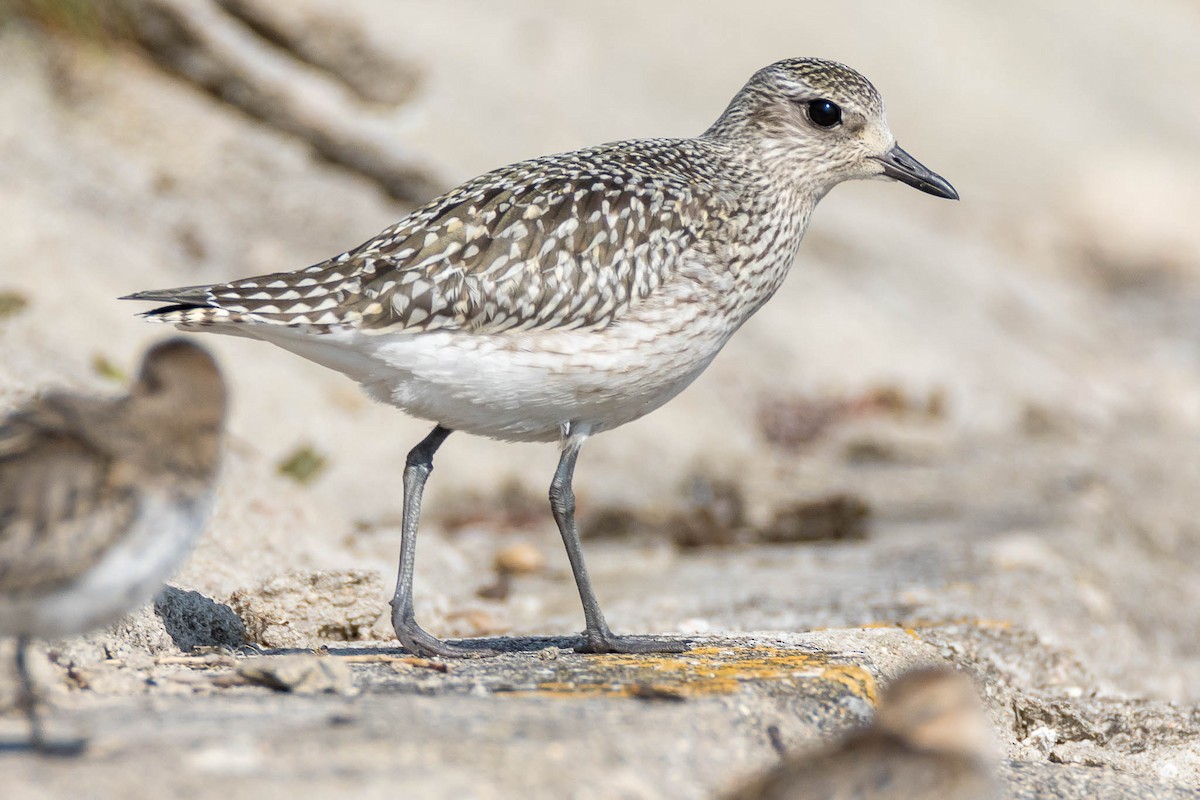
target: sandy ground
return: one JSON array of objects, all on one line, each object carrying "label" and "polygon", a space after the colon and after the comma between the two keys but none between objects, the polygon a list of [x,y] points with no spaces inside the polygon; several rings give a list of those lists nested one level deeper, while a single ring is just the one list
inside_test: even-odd
[{"label": "sandy ground", "polygon": [[[874,687],[911,665],[947,661],[971,671],[982,684],[1015,797],[1164,797],[1200,785],[1200,591],[1195,490],[1200,480],[1200,199],[1200,105],[1183,102],[1200,76],[1194,57],[1200,13],[1183,1],[1104,10],[1082,2],[975,7],[934,2],[802,8],[793,3],[548,5],[301,0],[289,15],[334,14],[359,43],[422,67],[409,102],[376,110],[402,141],[453,181],[512,160],[611,139],[701,131],[754,69],[778,57],[812,53],[850,62],[878,83],[900,142],[962,191],[957,205],[878,183],[841,187],[822,203],[789,282],[693,387],[659,413],[588,443],[576,483],[592,572],[610,622],[623,631],[697,634],[735,683],[686,678],[677,703],[585,689],[639,683],[637,675],[606,678],[606,661],[523,653],[439,671],[397,661],[384,611],[395,571],[402,459],[428,426],[368,401],[346,379],[256,342],[208,337],[235,391],[231,438],[211,533],[159,603],[108,633],[44,646],[38,665],[57,731],[92,734],[90,755],[67,764],[0,752],[7,797],[54,797],[86,784],[94,796],[328,795],[393,796],[397,787],[439,796],[702,797],[728,788],[775,758],[762,731],[774,723],[794,747],[809,745],[868,718]],[[79,45],[11,20],[0,28],[0,291],[26,304],[0,319],[0,409],[53,385],[113,393],[145,344],[167,333],[136,319],[118,294],[305,266],[363,241],[406,210],[368,180],[315,157],[309,148],[171,75],[132,47]],[[494,443],[457,436],[438,455],[418,563],[418,616],[443,636],[567,634],[582,622],[564,557],[543,499],[556,456],[553,447]],[[243,635],[264,649],[331,648],[348,668],[326,694],[301,696],[235,683],[242,656],[182,653],[179,644],[227,645]],[[513,546],[545,563],[499,587],[494,558]],[[321,455],[326,467],[303,485],[276,468],[303,446]],[[0,739],[20,736],[19,718],[0,718]],[[745,647],[770,666],[749,676]]]}]

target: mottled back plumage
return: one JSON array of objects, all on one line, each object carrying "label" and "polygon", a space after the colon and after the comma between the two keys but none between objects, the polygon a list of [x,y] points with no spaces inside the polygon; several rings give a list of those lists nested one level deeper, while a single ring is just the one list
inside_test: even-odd
[{"label": "mottled back plumage", "polygon": [[644,140],[620,143],[526,161],[485,174],[422,207],[358,248],[306,269],[206,287],[142,293],[133,297],[198,304],[194,307],[159,310],[151,313],[185,325],[238,321],[310,326],[318,330],[342,325],[373,332],[419,332],[457,330],[486,333],[537,328],[576,328],[604,326],[660,286],[677,266],[681,257],[732,211],[735,198],[720,196],[721,166],[731,170],[719,144],[692,140]]}]

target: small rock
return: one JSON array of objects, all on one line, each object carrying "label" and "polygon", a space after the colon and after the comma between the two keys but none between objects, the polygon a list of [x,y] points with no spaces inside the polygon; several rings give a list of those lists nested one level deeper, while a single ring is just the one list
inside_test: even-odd
[{"label": "small rock", "polygon": [[476,591],[476,596],[485,599],[499,601],[504,601],[510,596],[512,587],[512,580],[510,575],[505,572],[500,572],[493,583],[483,586]]},{"label": "small rock", "polygon": [[835,400],[824,398],[815,399],[804,396],[774,397],[759,404],[756,422],[761,433],[773,447],[794,451],[811,444],[823,436],[831,426],[841,421],[845,414],[844,404]]},{"label": "small rock", "polygon": [[357,691],[350,668],[336,658],[307,655],[286,655],[249,658],[239,663],[236,669],[236,675],[247,683],[264,686],[279,691],[300,694],[326,694],[355,695]]},{"label": "small rock", "polygon": [[904,426],[884,421],[862,423],[851,432],[842,444],[843,456],[848,463],[858,466],[874,465],[879,466],[913,464],[932,464],[944,459],[947,454],[947,441],[943,431],[927,426]]},{"label": "small rock", "polygon": [[1058,733],[1054,729],[1044,726],[1033,728],[1020,743],[1027,753],[1036,755],[1041,758],[1047,758],[1050,754],[1058,740]]},{"label": "small rock", "polygon": [[728,546],[737,542],[746,518],[746,503],[741,488],[733,482],[717,480],[695,475],[689,482],[686,508],[671,518],[667,525],[672,538],[680,547]]},{"label": "small rock", "polygon": [[1021,411],[1020,426],[1023,433],[1031,438],[1068,438],[1078,432],[1078,425],[1076,421],[1067,411],[1054,409],[1046,406],[1028,402]]},{"label": "small rock", "polygon": [[542,570],[545,566],[545,558],[541,552],[530,543],[517,543],[501,549],[496,555],[494,561],[494,568],[502,575],[516,575],[531,574]]},{"label": "small rock", "polygon": [[588,540],[613,539],[629,538],[638,533],[644,532],[657,533],[661,526],[633,509],[621,506],[609,506],[594,509],[583,514],[581,521],[581,529]]},{"label": "small rock", "polygon": [[936,421],[944,419],[947,413],[947,400],[945,389],[935,388],[925,395],[915,395],[899,386],[887,384],[868,388],[860,394],[848,396],[814,397],[803,395],[788,395],[769,398],[760,404],[757,416],[758,429],[771,446],[787,451],[799,450],[819,440],[835,426],[854,418],[885,417],[915,421]]},{"label": "small rock", "polygon": [[632,698],[643,700],[654,701],[684,702],[688,698],[679,688],[667,685],[642,682],[637,682],[629,685],[629,693]]},{"label": "small rock", "polygon": [[384,589],[379,574],[365,569],[290,573],[269,579],[254,589],[234,591],[228,603],[244,622],[247,641],[269,648],[290,647],[312,647],[328,641],[354,641],[372,638],[372,628],[385,612]]},{"label": "small rock", "polygon": [[756,539],[763,542],[774,543],[862,540],[867,538],[870,509],[866,502],[854,495],[837,494],[826,498],[801,502],[777,511],[771,523],[756,532]]},{"label": "small rock", "polygon": [[219,603],[195,591],[185,591],[169,585],[163,587],[153,604],[154,613],[160,619],[165,630],[179,649],[189,651],[201,647],[218,647],[237,648],[245,643],[245,629],[242,621],[229,606]]}]

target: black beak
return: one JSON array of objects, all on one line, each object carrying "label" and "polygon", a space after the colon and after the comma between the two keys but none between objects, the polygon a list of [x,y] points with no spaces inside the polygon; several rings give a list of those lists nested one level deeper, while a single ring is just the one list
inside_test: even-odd
[{"label": "black beak", "polygon": [[950,183],[920,163],[897,144],[892,147],[885,155],[876,157],[883,164],[883,175],[911,186],[932,195],[948,199],[959,200],[959,195]]}]

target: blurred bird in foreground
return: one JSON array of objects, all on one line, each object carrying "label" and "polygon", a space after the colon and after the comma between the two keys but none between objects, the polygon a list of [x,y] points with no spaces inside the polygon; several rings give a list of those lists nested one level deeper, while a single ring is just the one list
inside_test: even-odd
[{"label": "blurred bird in foreground", "polygon": [[787,761],[729,796],[728,800],[915,800],[922,797],[940,800],[984,800],[995,796],[990,729],[970,678],[945,669],[922,669],[905,674],[892,683],[880,703],[873,725],[830,749]]},{"label": "blurred bird in foreground", "polygon": [[106,399],[59,393],[38,398],[0,422],[0,635],[17,636],[16,666],[20,684],[20,704],[30,720],[31,744],[40,750],[78,749],[80,743],[55,749],[45,741],[26,657],[30,639],[72,636],[111,623],[152,598],[167,577],[182,564],[204,526],[210,508],[218,465],[226,401],[224,382],[212,357],[201,347],[179,338],[154,345],[145,355],[136,381],[126,397]]}]

